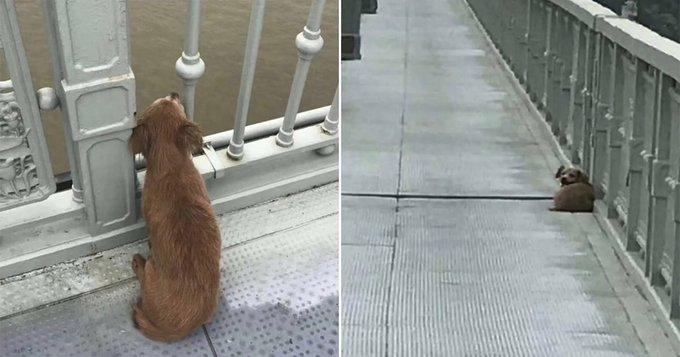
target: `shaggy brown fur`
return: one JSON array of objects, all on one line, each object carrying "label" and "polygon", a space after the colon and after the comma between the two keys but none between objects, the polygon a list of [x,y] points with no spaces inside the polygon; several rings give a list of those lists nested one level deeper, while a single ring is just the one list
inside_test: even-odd
[{"label": "shaggy brown fur", "polygon": [[219,230],[203,179],[192,163],[192,153],[202,147],[202,136],[197,125],[187,120],[177,94],[173,93],[168,97],[158,99],[144,112],[132,134],[130,145],[133,152],[143,154],[148,162],[142,200],[142,211],[145,218],[149,234],[150,255],[147,261],[137,253],[133,258],[132,267],[140,282],[141,298],[134,307],[133,318],[136,326],[150,339],[167,342],[180,340],[210,320],[218,305],[221,243]]},{"label": "shaggy brown fur", "polygon": [[550,208],[551,211],[578,212],[592,212],[595,199],[595,194],[593,186],[589,182],[588,176],[578,168],[567,168],[561,166],[554,177],[559,180],[562,187],[554,196],[554,207]]}]

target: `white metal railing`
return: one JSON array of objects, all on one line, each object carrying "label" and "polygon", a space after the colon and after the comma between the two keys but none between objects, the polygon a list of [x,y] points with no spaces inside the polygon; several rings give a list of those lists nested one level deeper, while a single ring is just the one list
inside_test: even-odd
[{"label": "white metal railing", "polygon": [[487,0],[467,0],[508,64],[531,98],[542,111],[553,132],[574,163],[583,166],[605,197],[596,204],[598,215],[615,223],[623,234],[623,243],[628,251],[639,253],[645,259],[641,265],[652,286],[666,287],[670,292],[669,303],[671,319],[680,318],[680,228],[680,59],[680,44],[673,42],[634,22],[619,16],[591,0],[506,0],[501,7]]},{"label": "white metal railing", "polygon": [[[0,81],[0,233],[82,216],[88,237],[71,237],[66,253],[59,246],[46,253],[27,252],[27,260],[18,258],[0,262],[0,277],[42,266],[52,262],[94,252],[143,237],[143,225],[138,212],[139,183],[144,180],[144,158],[133,158],[126,144],[135,124],[135,80],[130,64],[127,0],[98,3],[63,1],[46,1],[44,7],[54,68],[54,88],[43,88],[34,92],[12,0],[0,0],[0,39],[12,81]],[[322,48],[321,21],[325,0],[312,0],[307,24],[295,39],[299,57],[284,117],[247,126],[247,119],[267,0],[253,0],[233,130],[205,136],[203,154],[194,158],[195,165],[207,180],[209,192],[217,211],[241,207],[271,197],[337,179],[338,92],[330,106],[299,113],[299,107],[311,61]],[[201,0],[188,0],[186,33],[183,51],[174,66],[183,81],[182,99],[188,118],[195,121],[196,88],[206,68],[199,51]],[[63,205],[64,192],[49,197],[56,190],[38,109],[51,110],[58,107],[62,112],[73,187],[68,193],[75,203]],[[33,203],[28,209],[12,208]]]}]

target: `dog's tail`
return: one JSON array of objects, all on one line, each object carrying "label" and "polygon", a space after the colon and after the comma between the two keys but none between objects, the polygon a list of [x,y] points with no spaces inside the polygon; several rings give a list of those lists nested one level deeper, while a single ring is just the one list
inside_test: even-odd
[{"label": "dog's tail", "polygon": [[186,334],[182,334],[164,331],[160,329],[147,318],[139,303],[133,305],[133,320],[136,327],[148,338],[156,341],[167,342],[173,342],[178,341],[184,338]]}]

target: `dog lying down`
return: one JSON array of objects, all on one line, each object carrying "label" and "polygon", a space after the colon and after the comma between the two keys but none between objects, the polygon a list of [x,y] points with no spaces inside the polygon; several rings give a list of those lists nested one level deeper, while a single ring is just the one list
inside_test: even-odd
[{"label": "dog lying down", "polygon": [[561,187],[559,191],[554,196],[554,206],[549,210],[553,211],[574,212],[592,212],[595,199],[595,194],[593,186],[589,182],[588,176],[584,172],[577,168],[566,168],[562,165],[555,175],[556,179],[560,181]]},{"label": "dog lying down", "polygon": [[130,145],[133,153],[142,153],[148,162],[142,200],[142,212],[148,228],[150,253],[147,260],[137,253],[133,258],[132,267],[140,283],[141,297],[133,308],[133,319],[136,327],[150,339],[167,342],[180,340],[210,320],[218,306],[221,244],[219,228],[202,178],[192,163],[192,153],[202,147],[202,135],[197,125],[187,120],[177,94],[173,93],[167,97],[158,99],[145,110],[131,136]]}]

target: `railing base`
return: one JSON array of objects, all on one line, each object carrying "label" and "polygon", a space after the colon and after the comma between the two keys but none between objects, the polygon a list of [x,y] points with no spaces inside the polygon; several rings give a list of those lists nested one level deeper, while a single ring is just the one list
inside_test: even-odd
[{"label": "railing base", "polygon": [[[339,143],[337,137],[325,134],[319,124],[295,131],[295,144],[289,148],[282,148],[274,144],[274,138],[270,137],[247,143],[246,155],[242,161],[231,161],[226,156],[226,149],[215,152],[224,164],[222,175],[218,176],[204,155],[195,157],[194,162],[199,171],[204,176],[216,213],[228,212],[332,182],[337,181],[339,172],[337,150],[332,155],[318,155],[316,150]],[[87,222],[84,218],[84,207],[71,201],[71,191],[64,191],[54,195],[33,209],[19,212],[12,210],[3,212],[0,216],[0,231],[7,256],[0,256],[0,279],[113,248],[145,238],[146,232],[145,222],[141,219],[132,225],[100,235],[92,236],[87,231]],[[14,217],[11,222],[1,219],[7,215]],[[143,182],[145,172],[140,172],[137,177]],[[26,217],[21,220],[17,217]]]}]

